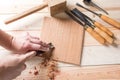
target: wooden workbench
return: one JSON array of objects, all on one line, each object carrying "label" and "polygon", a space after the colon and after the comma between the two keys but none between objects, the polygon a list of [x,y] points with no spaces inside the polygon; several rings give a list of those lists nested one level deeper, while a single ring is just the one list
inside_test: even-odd
[{"label": "wooden workbench", "polygon": [[[89,12],[83,10],[84,14],[85,13],[94,19],[102,23],[113,32],[116,38],[116,45],[112,46],[113,45],[108,46],[104,46],[100,44],[86,32],[85,35],[83,52],[82,57],[81,65],[79,66],[72,65],[63,63],[59,63],[59,68],[61,72],[56,78],[55,80],[120,80],[120,37],[120,30],[119,30],[108,24],[104,22],[94,15],[89,13]],[[24,32],[28,32],[32,35],[40,37],[40,33],[42,25],[42,21],[44,16],[49,16],[49,14],[47,8],[43,9],[43,10],[26,17],[22,19],[12,23],[8,25],[6,25],[3,23],[5,19],[10,17],[16,14],[26,10],[42,3],[42,0],[0,0],[0,28],[11,34],[15,36],[17,36]],[[14,80],[47,80],[45,70],[41,69],[40,69],[39,65],[40,61],[40,58],[36,57],[31,60],[26,62],[27,66],[28,66],[26,70],[22,72],[23,73]],[[94,1],[109,12],[109,16],[120,22],[120,0],[94,0]],[[33,72],[32,71],[34,70],[34,66],[35,66],[40,70],[39,75],[36,76],[32,74],[29,74],[29,71]],[[69,2],[69,4],[75,4],[75,2],[78,2],[84,5],[82,2],[82,0],[68,0]],[[0,49],[0,55],[4,54],[6,51],[1,46]]]}]

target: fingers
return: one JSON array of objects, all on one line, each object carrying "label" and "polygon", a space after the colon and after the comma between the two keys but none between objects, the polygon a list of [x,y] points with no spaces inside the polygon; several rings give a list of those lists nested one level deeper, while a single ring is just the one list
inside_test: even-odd
[{"label": "fingers", "polygon": [[26,69],[26,65],[27,64],[23,63],[21,64],[17,66],[16,65],[17,71],[22,71]]},{"label": "fingers", "polygon": [[27,69],[26,68],[26,64],[23,64],[21,68],[23,70]]},{"label": "fingers", "polygon": [[38,39],[39,41],[39,37],[37,37],[29,35],[32,39]]},{"label": "fingers", "polygon": [[37,44],[41,44],[43,46],[48,46],[46,43],[41,41],[39,37],[31,36],[27,31],[27,35],[30,41],[31,42]]},{"label": "fingers", "polygon": [[28,36],[33,39],[38,39],[39,41],[39,37],[31,36],[27,31],[26,36]]},{"label": "fingers", "polygon": [[49,50],[48,47],[49,47],[47,43],[43,42],[37,37],[32,36],[28,33],[27,32],[27,37],[26,37],[29,42],[29,45],[27,45],[27,49],[30,50],[35,50],[48,51]]},{"label": "fingers", "polygon": [[35,56],[36,55],[36,51],[32,51],[30,52],[29,52],[24,55],[24,59],[26,60],[31,58]]},{"label": "fingers", "polygon": [[30,59],[36,55],[36,51],[33,51],[29,52],[25,54],[23,54],[20,56],[20,60],[21,62],[25,62],[26,60]]},{"label": "fingers", "polygon": [[49,48],[47,47],[45,47],[39,44],[36,44],[30,43],[29,48],[31,50],[39,50],[44,51],[48,51]]},{"label": "fingers", "polygon": [[43,42],[39,39],[30,38],[30,42],[36,44],[41,44]]}]

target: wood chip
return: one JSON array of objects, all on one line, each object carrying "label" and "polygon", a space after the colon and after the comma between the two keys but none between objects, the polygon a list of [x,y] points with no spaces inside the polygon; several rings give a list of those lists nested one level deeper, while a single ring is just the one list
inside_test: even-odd
[{"label": "wood chip", "polygon": [[47,76],[48,76],[50,80],[54,80],[57,74],[59,73],[57,61],[53,60],[52,57],[53,54],[52,53],[54,49],[53,45],[50,43],[49,45],[50,47],[49,48],[50,50],[49,51],[42,54],[40,54],[40,58],[41,56],[43,60],[42,61],[40,65],[41,68],[46,68],[47,70]]}]

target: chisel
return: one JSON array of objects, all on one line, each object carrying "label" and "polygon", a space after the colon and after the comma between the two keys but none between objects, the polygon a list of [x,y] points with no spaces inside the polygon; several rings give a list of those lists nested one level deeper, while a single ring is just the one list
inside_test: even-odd
[{"label": "chisel", "polygon": [[93,37],[100,43],[103,44],[105,44],[105,39],[102,37],[97,33],[90,27],[89,27],[79,19],[73,15],[70,11],[65,11],[66,13],[67,14],[75,21],[81,25],[84,26],[85,30]]},{"label": "chisel", "polygon": [[93,20],[89,17],[81,12],[82,16],[83,15],[92,22],[95,26],[99,28],[108,34],[112,37],[115,35],[110,31],[110,30],[105,27],[100,23],[94,20]]},{"label": "chisel", "polygon": [[91,1],[93,0],[83,0],[83,2],[87,5],[94,7],[95,7],[100,10],[107,14],[108,16],[108,12],[103,9],[93,2]]},{"label": "chisel", "polygon": [[80,11],[76,8],[75,8],[72,10],[71,11],[75,16],[79,18],[83,21],[89,26],[92,28],[93,28],[93,30],[103,37],[108,43],[113,44],[114,40],[113,38],[112,38],[106,33],[97,27],[96,27],[89,22],[85,17],[86,16],[82,15]]},{"label": "chisel", "polygon": [[78,3],[76,3],[76,5],[85,9],[88,11],[89,11],[96,15],[106,22],[112,25],[113,26],[114,26],[119,29],[120,29],[120,23],[118,21],[114,20],[111,18],[102,14],[99,14],[95,12],[91,11],[91,10],[84,7]]}]

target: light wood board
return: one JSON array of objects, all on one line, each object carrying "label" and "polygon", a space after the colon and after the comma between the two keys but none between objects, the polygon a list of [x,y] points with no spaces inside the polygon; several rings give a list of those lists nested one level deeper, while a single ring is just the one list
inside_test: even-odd
[{"label": "light wood board", "polygon": [[55,47],[55,49],[53,53],[53,57],[55,60],[59,60],[60,61],[74,64],[78,64],[79,65],[80,63],[82,51],[82,47],[83,41],[84,30],[82,26],[81,26],[77,23],[70,19],[61,19],[53,18],[45,17],[43,23],[43,25],[41,35],[41,39],[46,42],[48,42],[46,43],[52,42]]},{"label": "light wood board", "polygon": [[120,65],[107,65],[103,66],[96,66],[82,67],[69,67],[63,68],[61,69],[61,73],[60,74],[56,76],[55,80],[120,80]]}]

